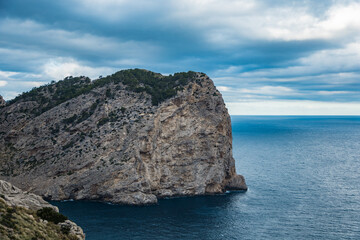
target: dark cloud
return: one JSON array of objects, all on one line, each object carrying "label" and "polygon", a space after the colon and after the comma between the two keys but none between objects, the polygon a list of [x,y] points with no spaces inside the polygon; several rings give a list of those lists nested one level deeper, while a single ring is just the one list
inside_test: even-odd
[{"label": "dark cloud", "polygon": [[[141,67],[164,73],[192,70],[205,72],[215,79],[218,85],[227,86],[253,97],[269,97],[277,99],[317,100],[322,101],[359,101],[359,75],[360,67],[356,62],[360,61],[360,54],[355,53],[360,47],[356,23],[357,19],[338,22],[337,14],[352,14],[351,9],[358,7],[358,1],[316,1],[312,0],[296,1],[275,0],[269,1],[244,1],[244,6],[249,3],[248,10],[235,11],[231,8],[232,0],[202,5],[201,1],[183,1],[181,7],[177,1],[115,1],[105,0],[100,3],[68,0],[60,1],[35,0],[31,1],[14,0],[10,1],[1,0],[0,6],[0,80],[8,83],[0,88],[0,94],[11,95],[5,92],[23,91],[27,87],[19,87],[19,79],[34,85],[58,77],[63,77],[60,72],[79,73],[95,76],[104,75],[123,68]],[[232,93],[224,91],[225,98],[232,99]]]}]

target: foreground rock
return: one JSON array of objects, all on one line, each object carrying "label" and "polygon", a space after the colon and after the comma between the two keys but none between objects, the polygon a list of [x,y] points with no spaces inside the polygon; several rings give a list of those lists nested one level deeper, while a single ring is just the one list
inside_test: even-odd
[{"label": "foreground rock", "polygon": [[55,239],[84,240],[85,236],[81,228],[69,220],[57,224],[43,219],[38,215],[36,210],[49,208],[58,213],[58,208],[49,204],[38,196],[24,192],[7,182],[0,180],[0,239],[6,240],[9,239]]},{"label": "foreground rock", "polygon": [[89,199],[136,205],[156,203],[158,198],[175,196],[211,194],[221,193],[227,190],[247,190],[244,179],[236,174],[235,163],[232,154],[232,137],[230,117],[221,95],[212,82],[205,74],[190,72],[167,77],[144,70],[126,70],[92,82],[86,77],[71,78],[36,89],[9,102],[0,111],[0,177],[19,186],[23,189],[54,200],[71,199]]}]

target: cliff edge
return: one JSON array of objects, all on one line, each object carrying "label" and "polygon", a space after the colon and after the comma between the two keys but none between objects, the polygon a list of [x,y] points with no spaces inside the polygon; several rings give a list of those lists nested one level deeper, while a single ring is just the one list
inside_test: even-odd
[{"label": "cliff edge", "polygon": [[192,72],[164,76],[146,70],[134,69],[121,71],[109,76],[93,81],[85,77],[70,78],[35,89],[16,98],[0,109],[0,178],[15,184],[24,189],[53,200],[72,199],[90,199],[125,204],[147,204],[156,203],[158,198],[175,196],[211,194],[222,193],[227,190],[247,190],[244,178],[236,173],[234,160],[232,156],[232,140],[231,121],[220,92],[215,87],[212,80],[205,74]]}]

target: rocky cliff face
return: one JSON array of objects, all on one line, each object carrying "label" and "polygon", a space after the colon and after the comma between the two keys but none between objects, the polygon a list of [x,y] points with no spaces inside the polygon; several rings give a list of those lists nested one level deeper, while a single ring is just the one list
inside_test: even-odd
[{"label": "rocky cliff face", "polygon": [[60,83],[67,83],[72,91],[65,96],[60,91],[64,86],[54,83],[37,90],[36,94],[31,92],[24,95],[0,109],[0,178],[16,184],[23,189],[54,200],[69,199],[88,199],[108,201],[125,204],[145,204],[156,203],[158,198],[185,195],[196,195],[222,193],[227,189],[236,190],[246,190],[246,185],[243,177],[236,174],[234,160],[232,156],[232,138],[230,118],[220,93],[216,89],[212,81],[205,74],[192,72],[166,77],[143,70],[127,70],[92,82],[83,77],[73,80],[67,79]]},{"label": "rocky cliff face", "polygon": [[7,182],[0,180],[0,239],[60,239],[85,240],[85,235],[82,229],[73,222],[69,220],[55,224],[39,217],[36,211],[44,208],[48,208],[52,209],[56,212],[58,212],[58,208],[44,201],[41,197],[31,193],[24,192],[18,188]]}]

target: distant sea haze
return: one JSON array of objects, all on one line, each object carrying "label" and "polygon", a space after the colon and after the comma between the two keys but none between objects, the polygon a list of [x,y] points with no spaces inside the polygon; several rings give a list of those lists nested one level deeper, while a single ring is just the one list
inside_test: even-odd
[{"label": "distant sea haze", "polygon": [[87,240],[126,239],[257,239],[335,239],[360,239],[360,117],[323,117],[301,116],[278,117],[260,116],[232,116],[233,144],[233,151],[236,162],[237,172],[245,176],[249,188],[246,193],[229,193],[222,195],[168,199],[160,200],[158,205],[142,207],[119,206],[93,202],[51,202],[60,208],[61,212],[68,216],[83,228],[87,235]]}]

